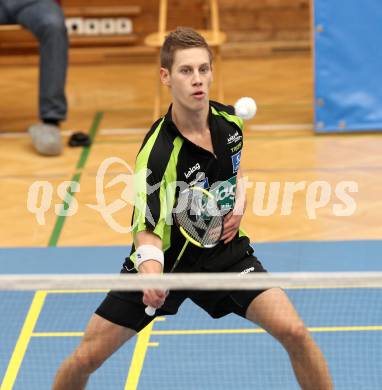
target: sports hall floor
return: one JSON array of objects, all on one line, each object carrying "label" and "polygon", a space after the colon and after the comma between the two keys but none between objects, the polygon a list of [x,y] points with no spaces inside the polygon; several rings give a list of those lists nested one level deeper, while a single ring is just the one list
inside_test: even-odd
[{"label": "sports hall floor", "polygon": [[[0,270],[1,274],[60,273],[117,273],[131,243],[128,231],[132,206],[123,199],[127,176],[143,137],[151,122],[151,105],[154,88],[154,67],[148,63],[131,63],[123,65],[71,66],[68,79],[69,117],[63,126],[65,137],[73,130],[87,131],[93,137],[93,145],[87,149],[66,148],[62,156],[55,158],[40,157],[33,152],[24,128],[35,120],[37,73],[35,66],[1,67],[0,140],[0,183],[1,203]],[[307,189],[296,193],[290,215],[281,215],[282,191],[275,211],[267,216],[258,215],[254,186],[248,189],[248,207],[242,226],[251,236],[257,256],[269,271],[382,271],[382,180],[382,134],[315,135],[312,128],[313,114],[313,86],[311,57],[301,53],[267,58],[228,60],[224,63],[225,102],[233,104],[239,96],[253,96],[259,105],[258,115],[246,124],[244,154],[242,161],[243,172],[254,184],[280,182],[283,189],[286,182],[305,182],[307,188],[323,182],[331,189],[327,203],[313,214],[307,210]],[[230,316],[218,321],[211,319],[199,309],[186,302],[176,317],[161,318],[148,327],[131,343],[122,348],[91,379],[88,389],[275,389],[297,389],[286,354],[276,342],[246,321]],[[58,364],[77,344],[91,314],[104,295],[103,291],[80,292],[42,291],[34,292],[0,292],[0,389],[49,389]],[[376,390],[382,388],[382,289],[334,287],[330,289],[292,289],[288,293],[328,359],[337,390]],[[334,215],[333,206],[339,202],[335,189],[343,181],[356,182],[359,190],[351,194],[357,206],[351,216]],[[35,181],[49,182],[53,190],[49,209],[36,218],[28,192]],[[55,214],[64,205],[56,190],[62,182],[71,180],[79,184],[74,199],[66,198],[67,202],[78,206],[75,215],[64,217]],[[91,206],[103,201],[96,198],[97,172],[110,157],[116,158],[98,184],[103,189],[105,205],[115,205],[114,212],[105,216]]]}]

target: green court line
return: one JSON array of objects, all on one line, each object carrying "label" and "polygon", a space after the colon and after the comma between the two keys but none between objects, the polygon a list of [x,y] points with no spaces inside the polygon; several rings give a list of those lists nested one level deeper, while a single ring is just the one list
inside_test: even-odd
[{"label": "green court line", "polygon": [[[59,239],[59,237],[62,231],[65,220],[65,216],[63,215],[59,215],[56,220],[56,222],[50,238],[49,241],[48,246],[50,247],[54,247],[56,246]],[[69,190],[62,205],[61,206],[61,211],[66,210],[69,208],[71,198],[74,196],[74,192],[71,191],[73,190]],[[76,173],[71,179],[71,181],[76,183],[77,185],[80,181],[81,175],[81,173]]]},{"label": "green court line", "polygon": [[87,159],[90,152],[91,147],[96,135],[96,133],[98,129],[103,116],[103,112],[96,112],[96,113],[93,119],[93,122],[89,131],[89,135],[91,142],[90,146],[88,147],[84,147],[81,154],[80,158],[77,164],[77,169],[82,169],[85,165]]},{"label": "green court line", "polygon": [[[91,150],[91,146],[95,137],[97,130],[98,129],[103,116],[103,112],[96,112],[91,127],[89,131],[89,136],[91,140],[91,145],[82,149],[82,152],[76,166],[76,171],[80,170],[80,172],[76,172],[72,177],[71,181],[79,184],[82,172],[81,171],[84,167]],[[58,215],[57,219],[50,238],[48,244],[49,247],[57,246],[58,241],[63,228],[66,216],[64,215]],[[66,210],[69,208],[70,202],[74,194],[71,190],[69,190],[62,205],[61,210]]]}]

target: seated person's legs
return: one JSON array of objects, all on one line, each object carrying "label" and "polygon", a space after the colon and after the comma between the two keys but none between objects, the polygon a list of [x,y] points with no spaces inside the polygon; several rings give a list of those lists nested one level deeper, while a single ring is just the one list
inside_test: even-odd
[{"label": "seated person's legs", "polygon": [[44,122],[30,127],[29,131],[32,137],[32,142],[39,153],[46,155],[57,155],[61,153],[62,149],[62,143],[59,128],[59,123],[66,118],[67,108],[67,103],[65,93],[65,87],[67,66],[68,46],[68,40],[64,16],[62,11],[58,4],[53,0],[46,0],[42,1],[28,1],[26,6],[19,8],[16,17],[17,22],[22,25],[33,33],[39,41],[40,47],[40,68],[39,97],[40,119]]},{"label": "seated person's legs", "polygon": [[0,25],[4,24],[8,24],[12,23],[12,21],[9,17],[8,13],[6,11],[5,7],[3,5],[1,0],[0,1]]}]

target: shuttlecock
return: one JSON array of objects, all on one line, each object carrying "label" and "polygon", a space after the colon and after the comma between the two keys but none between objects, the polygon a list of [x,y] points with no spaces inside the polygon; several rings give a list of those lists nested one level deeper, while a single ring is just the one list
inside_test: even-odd
[{"label": "shuttlecock", "polygon": [[249,97],[243,97],[239,99],[238,99],[234,106],[235,110],[235,114],[240,117],[244,120],[248,120],[252,118],[256,115],[257,110],[257,106],[255,100]]}]

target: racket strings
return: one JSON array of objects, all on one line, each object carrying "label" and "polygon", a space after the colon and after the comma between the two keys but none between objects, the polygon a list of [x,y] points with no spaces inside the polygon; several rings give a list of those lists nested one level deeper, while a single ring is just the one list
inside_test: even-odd
[{"label": "racket strings", "polygon": [[179,225],[195,240],[205,247],[212,247],[218,242],[221,236],[223,225],[223,221],[220,210],[217,205],[215,199],[210,197],[199,191],[190,191],[180,195],[176,209],[174,213],[174,217]]}]

